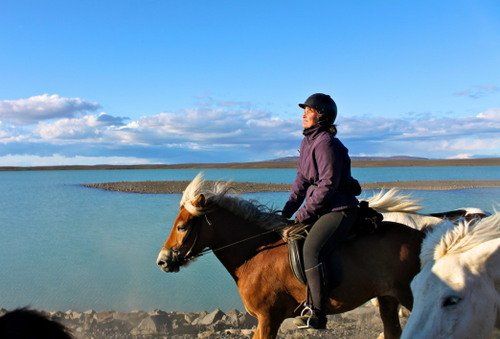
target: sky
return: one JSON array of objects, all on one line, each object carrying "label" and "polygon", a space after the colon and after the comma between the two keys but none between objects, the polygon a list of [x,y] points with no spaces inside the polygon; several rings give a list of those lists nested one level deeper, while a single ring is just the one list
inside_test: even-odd
[{"label": "sky", "polygon": [[0,0],[0,166],[70,165],[75,164],[127,164],[256,161],[296,155],[302,137],[301,110],[297,105],[314,92],[330,93],[338,105],[338,137],[349,149],[350,156],[391,156],[402,155],[432,158],[500,157],[500,3],[496,1],[184,1],[46,1]]}]

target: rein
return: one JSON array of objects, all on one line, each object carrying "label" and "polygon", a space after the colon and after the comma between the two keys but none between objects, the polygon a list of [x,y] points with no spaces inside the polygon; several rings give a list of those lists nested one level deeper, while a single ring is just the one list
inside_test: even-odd
[{"label": "rein", "polygon": [[[193,257],[199,257],[211,252],[216,252],[221,250],[244,242],[258,237],[278,231],[283,229],[287,227],[289,227],[289,225],[285,223],[284,225],[280,226],[264,232],[243,239],[220,247],[215,249],[211,249],[207,248],[203,250],[198,254]],[[205,218],[206,221],[209,226],[212,226],[212,222],[208,219],[207,214],[204,214]],[[197,239],[197,235],[194,242],[190,249],[188,253],[192,250]]]}]

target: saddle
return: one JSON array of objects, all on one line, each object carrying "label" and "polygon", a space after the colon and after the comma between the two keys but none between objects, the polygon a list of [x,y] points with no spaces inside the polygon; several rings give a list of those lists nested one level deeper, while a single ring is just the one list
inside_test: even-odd
[{"label": "saddle", "polygon": [[[381,223],[384,217],[380,213],[369,207],[367,201],[361,201],[356,209],[357,217],[355,221],[348,231],[344,239],[336,239],[341,243],[352,241],[361,236],[375,233],[381,231]],[[295,237],[288,240],[288,247],[289,261],[292,271],[297,279],[302,283],[306,285],[306,279],[303,256],[303,247],[309,227],[303,230],[303,237]],[[325,279],[329,278],[327,273]],[[326,265],[327,267],[331,265]]]}]

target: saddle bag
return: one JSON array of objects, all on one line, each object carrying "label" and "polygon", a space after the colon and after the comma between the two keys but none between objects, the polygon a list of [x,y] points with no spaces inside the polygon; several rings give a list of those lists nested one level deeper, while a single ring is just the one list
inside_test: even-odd
[{"label": "saddle bag", "polygon": [[381,224],[383,220],[383,215],[372,208],[370,208],[367,201],[360,201],[358,209],[358,216],[357,220],[353,226],[355,228],[353,233],[358,235],[363,234],[373,234],[381,229]]}]

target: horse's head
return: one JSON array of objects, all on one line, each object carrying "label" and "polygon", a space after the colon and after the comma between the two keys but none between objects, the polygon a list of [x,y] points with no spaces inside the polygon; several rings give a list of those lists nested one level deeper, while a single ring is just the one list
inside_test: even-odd
[{"label": "horse's head", "polygon": [[191,260],[197,257],[200,252],[209,245],[211,233],[202,230],[211,224],[205,214],[206,210],[206,200],[204,194],[198,194],[196,197],[181,206],[178,214],[174,222],[169,235],[158,255],[157,264],[164,272],[175,272],[179,271],[180,267],[187,264]]},{"label": "horse's head", "polygon": [[[484,219],[473,226],[469,223],[462,223],[450,229],[439,238],[429,255],[421,256],[423,267],[420,273],[416,275],[411,284],[412,293],[414,297],[414,303],[412,312],[403,333],[403,338],[470,338],[474,337],[483,338],[490,337],[497,321],[497,311],[500,307],[500,296],[497,291],[500,284],[500,239],[498,235],[498,223],[500,219],[497,214],[496,219]],[[422,253],[426,252],[426,238],[422,247]],[[482,227],[481,223],[488,223],[492,226]]]}]

